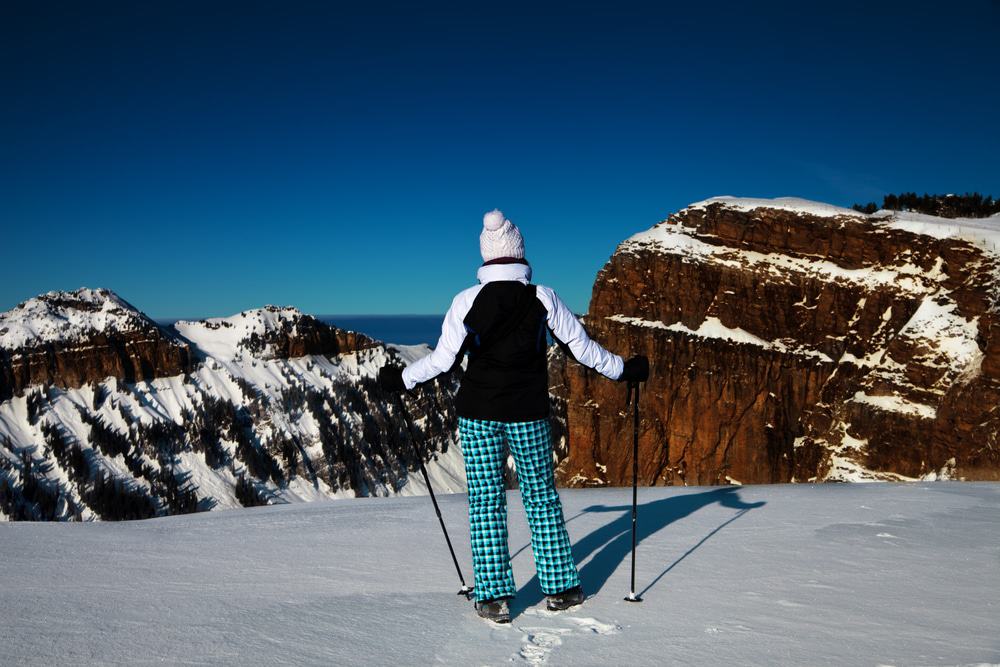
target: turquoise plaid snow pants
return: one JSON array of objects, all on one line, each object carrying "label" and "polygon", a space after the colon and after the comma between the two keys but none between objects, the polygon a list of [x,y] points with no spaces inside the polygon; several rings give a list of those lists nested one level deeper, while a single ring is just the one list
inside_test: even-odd
[{"label": "turquoise plaid snow pants", "polygon": [[548,419],[525,422],[505,422],[471,419],[459,417],[459,433],[468,484],[470,530],[476,598],[484,600],[515,596],[516,589],[510,562],[508,543],[506,493],[503,481],[503,469],[506,459],[505,440],[513,456],[531,535],[531,544],[540,585],[545,594],[555,594],[579,585],[579,576],[574,563],[560,499],[555,489],[550,425]]}]

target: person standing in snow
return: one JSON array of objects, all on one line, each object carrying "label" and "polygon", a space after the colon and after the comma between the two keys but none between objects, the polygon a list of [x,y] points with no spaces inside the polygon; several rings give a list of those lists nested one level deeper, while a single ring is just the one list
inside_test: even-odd
[{"label": "person standing in snow", "polygon": [[573,558],[560,499],[555,487],[548,393],[546,328],[576,360],[615,381],[646,381],[649,361],[641,355],[625,361],[590,339],[580,322],[550,287],[530,284],[532,273],[519,229],[497,209],[484,215],[479,245],[484,263],[477,272],[478,284],[457,294],[446,314],[438,344],[431,353],[402,369],[389,365],[379,371],[379,383],[387,392],[408,390],[454,368],[467,350],[470,359],[456,399],[460,441],[468,484],[470,532],[475,582],[475,609],[480,616],[499,623],[510,622],[508,602],[516,593],[509,555],[504,477],[505,443],[513,456],[531,535],[531,543],[539,579],[549,610],[562,610],[582,603],[585,597]]}]

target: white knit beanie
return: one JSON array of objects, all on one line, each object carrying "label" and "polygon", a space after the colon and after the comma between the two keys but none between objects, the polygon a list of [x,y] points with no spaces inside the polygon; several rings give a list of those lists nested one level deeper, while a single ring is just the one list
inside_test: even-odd
[{"label": "white knit beanie", "polygon": [[504,257],[524,259],[524,242],[519,230],[511,221],[506,219],[500,210],[494,209],[483,216],[483,229],[480,236],[480,249],[484,262]]}]

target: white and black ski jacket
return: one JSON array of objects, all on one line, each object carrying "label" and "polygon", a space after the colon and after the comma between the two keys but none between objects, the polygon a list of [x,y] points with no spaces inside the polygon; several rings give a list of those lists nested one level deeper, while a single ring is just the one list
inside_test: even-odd
[{"label": "white and black ski jacket", "polygon": [[577,318],[549,287],[530,284],[531,268],[525,263],[482,265],[477,274],[480,284],[460,292],[454,299],[445,317],[437,346],[430,354],[414,362],[404,369],[402,376],[407,390],[452,369],[468,350],[469,363],[456,399],[456,410],[459,417],[509,422],[544,419],[549,413],[546,328],[581,363],[616,381],[623,371],[623,360],[591,340]]}]

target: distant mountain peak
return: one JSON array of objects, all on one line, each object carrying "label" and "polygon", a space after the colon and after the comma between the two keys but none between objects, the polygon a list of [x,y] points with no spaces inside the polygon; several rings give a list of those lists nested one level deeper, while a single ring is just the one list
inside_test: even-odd
[{"label": "distant mountain peak", "polygon": [[225,360],[249,356],[263,359],[284,358],[309,354],[333,354],[369,346],[373,343],[366,337],[346,332],[326,324],[290,306],[267,305],[261,308],[246,310],[231,316],[194,321],[179,321],[174,324],[175,330],[208,357]]},{"label": "distant mountain peak", "polygon": [[96,334],[159,329],[157,324],[110,289],[83,287],[73,291],[51,291],[18,304],[15,308],[0,314],[0,348],[15,350],[40,344],[57,343],[67,344],[84,340]]}]

